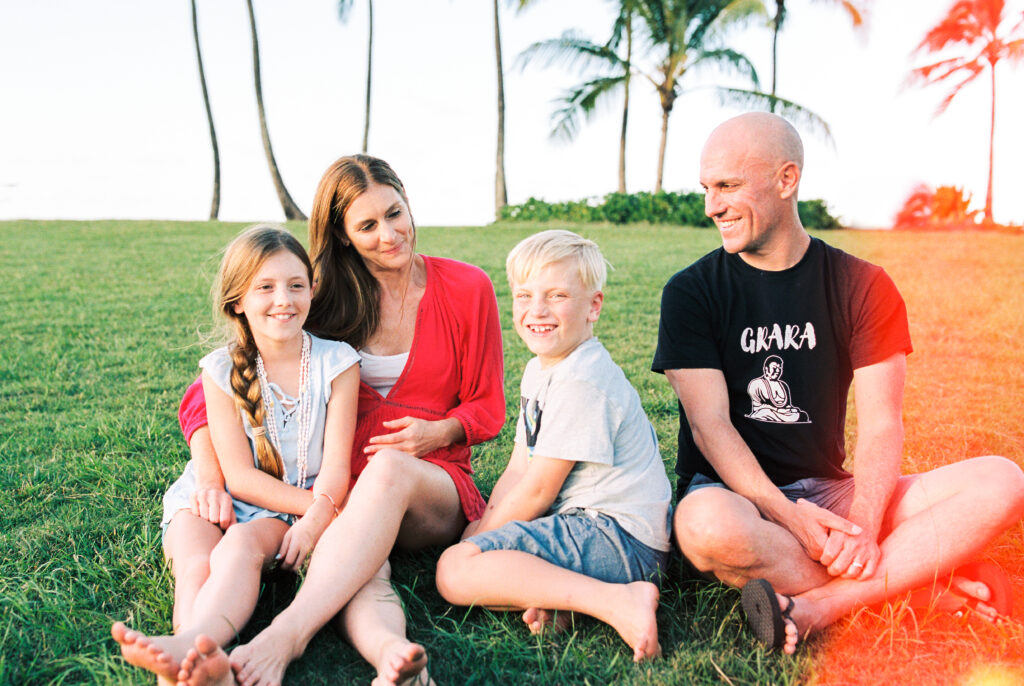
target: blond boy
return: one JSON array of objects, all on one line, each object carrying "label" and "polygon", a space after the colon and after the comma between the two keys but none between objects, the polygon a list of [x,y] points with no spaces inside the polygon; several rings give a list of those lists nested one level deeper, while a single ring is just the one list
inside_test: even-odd
[{"label": "blond boy", "polygon": [[525,610],[524,619],[533,631],[539,631],[554,611],[586,613],[611,625],[632,648],[635,661],[660,655],[656,618],[660,575],[667,558],[671,491],[654,433],[634,389],[592,332],[602,308],[606,266],[597,245],[566,230],[540,232],[522,241],[509,254],[506,265],[513,298],[513,315],[516,332],[536,356],[526,366],[521,384],[521,407],[514,448],[508,465],[495,486],[483,517],[468,527],[462,542],[446,550],[438,562],[437,585],[442,595],[453,604]]}]

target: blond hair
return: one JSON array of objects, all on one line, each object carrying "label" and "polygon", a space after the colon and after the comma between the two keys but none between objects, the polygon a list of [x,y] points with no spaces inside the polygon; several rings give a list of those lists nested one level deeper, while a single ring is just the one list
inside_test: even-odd
[{"label": "blond hair", "polygon": [[245,315],[235,312],[235,306],[247,292],[253,279],[267,259],[282,251],[292,252],[306,266],[307,276],[312,284],[313,269],[306,251],[295,237],[278,225],[258,224],[247,228],[229,244],[225,250],[212,291],[212,298],[215,315],[226,320],[229,342],[228,349],[232,362],[230,381],[234,403],[253,429],[257,429],[253,438],[256,459],[259,469],[278,478],[282,478],[283,470],[281,459],[269,438],[262,431],[266,414],[256,364],[258,350]]},{"label": "blond hair", "polygon": [[534,234],[519,242],[508,255],[506,262],[506,270],[510,286],[527,281],[534,273],[551,264],[572,260],[576,264],[581,282],[588,291],[600,291],[606,282],[608,264],[596,243],[567,230],[548,230]]}]

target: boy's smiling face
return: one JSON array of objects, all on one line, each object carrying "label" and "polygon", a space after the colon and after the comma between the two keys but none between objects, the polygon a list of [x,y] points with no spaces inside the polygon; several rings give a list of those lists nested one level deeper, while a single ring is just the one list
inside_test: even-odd
[{"label": "boy's smiling face", "polygon": [[603,294],[600,290],[588,291],[582,282],[577,265],[571,260],[552,263],[533,271],[524,282],[515,282],[512,287],[514,324],[516,331],[532,353],[538,356],[542,367],[548,367],[562,360],[584,341],[592,337],[593,323],[598,320],[603,302]]}]

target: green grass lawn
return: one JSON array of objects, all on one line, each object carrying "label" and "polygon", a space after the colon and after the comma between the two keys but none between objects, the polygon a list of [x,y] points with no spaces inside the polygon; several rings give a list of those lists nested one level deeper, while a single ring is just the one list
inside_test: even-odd
[{"label": "green grass lawn", "polygon": [[[160,551],[161,493],[180,474],[188,455],[174,416],[181,393],[197,372],[201,334],[212,326],[208,294],[219,251],[242,226],[219,222],[0,222],[0,272],[4,277],[0,307],[0,611],[0,684],[148,683],[151,679],[121,660],[108,628],[115,618],[152,634],[170,630],[172,584]],[[579,684],[952,683],[979,663],[996,663],[1024,671],[1024,635],[1019,626],[990,627],[888,607],[841,622],[794,658],[767,653],[746,633],[736,591],[672,580],[664,587],[659,622],[664,659],[642,666],[632,665],[628,648],[611,629],[583,617],[567,635],[542,639],[529,636],[516,615],[449,607],[434,589],[433,565],[439,550],[393,557],[396,583],[410,619],[409,634],[429,650],[432,673],[440,684]],[[828,232],[825,240],[886,267],[906,297],[915,345],[906,393],[906,471],[917,471],[975,454],[1002,454],[1024,465],[1024,238],[1002,234],[909,234]],[[637,388],[659,437],[668,470],[675,461],[676,401],[663,377],[648,372],[656,337],[660,289],[669,276],[718,244],[716,231],[660,227],[586,227],[579,231],[598,242],[613,266],[597,334]],[[419,238],[421,251],[476,263],[492,275],[502,312],[507,396],[513,399],[528,352],[513,332],[503,260],[511,246],[539,227],[515,226],[478,228],[423,228]],[[294,685],[370,681],[373,672],[332,629],[323,630],[286,676]],[[506,462],[513,434],[510,421],[497,439],[475,450],[478,483],[487,494]],[[294,592],[295,577],[268,578],[256,617],[242,638],[265,625]],[[988,551],[1024,589],[1024,538],[1019,524]],[[292,224],[293,232],[305,239],[305,226]]]}]

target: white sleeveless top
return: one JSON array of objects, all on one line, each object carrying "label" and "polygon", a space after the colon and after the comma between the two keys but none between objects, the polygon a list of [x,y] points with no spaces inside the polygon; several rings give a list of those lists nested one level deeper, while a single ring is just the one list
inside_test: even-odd
[{"label": "white sleeveless top", "polygon": [[395,355],[382,356],[376,355],[360,350],[359,355],[361,359],[360,380],[378,392],[382,396],[386,397],[394,386],[401,374],[407,362],[409,354],[408,352]]}]

